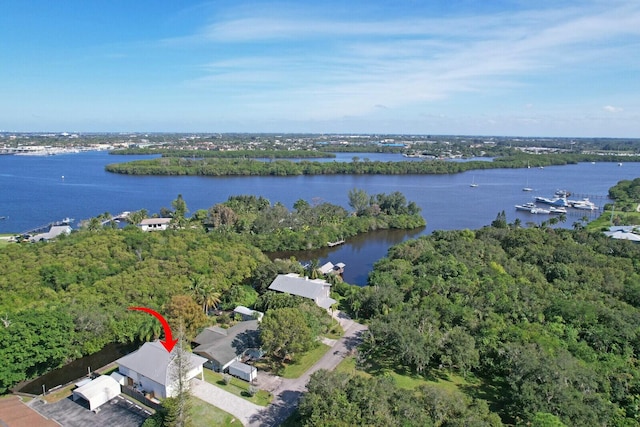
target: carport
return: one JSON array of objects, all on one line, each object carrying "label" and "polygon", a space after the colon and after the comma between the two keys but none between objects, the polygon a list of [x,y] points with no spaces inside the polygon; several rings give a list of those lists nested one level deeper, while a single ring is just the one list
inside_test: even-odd
[{"label": "carport", "polygon": [[99,377],[73,391],[73,400],[76,401],[81,398],[85,400],[89,403],[89,409],[93,410],[117,396],[122,392],[120,386],[116,380],[108,376],[99,376]]}]

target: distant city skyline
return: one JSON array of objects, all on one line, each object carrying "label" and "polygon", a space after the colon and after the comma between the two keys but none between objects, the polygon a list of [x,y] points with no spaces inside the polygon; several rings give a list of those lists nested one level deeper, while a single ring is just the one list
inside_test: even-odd
[{"label": "distant city skyline", "polygon": [[145,0],[131,2],[70,0],[62,2],[28,1],[4,3],[0,23],[2,62],[0,73],[0,129],[10,132],[123,132],[409,134],[640,138],[640,3],[634,0],[528,1],[517,0],[383,1],[272,2],[268,1],[161,2]]}]

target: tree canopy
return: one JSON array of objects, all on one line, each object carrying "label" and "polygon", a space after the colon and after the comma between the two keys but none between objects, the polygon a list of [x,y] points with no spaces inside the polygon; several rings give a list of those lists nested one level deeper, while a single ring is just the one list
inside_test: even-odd
[{"label": "tree canopy", "polygon": [[346,307],[370,323],[369,330],[360,349],[360,368],[408,369],[413,375],[434,376],[449,372],[465,375],[471,373],[496,387],[493,395],[488,396],[507,423],[542,421],[548,413],[568,425],[634,425],[640,417],[637,404],[640,399],[640,377],[637,360],[640,347],[640,246],[630,242],[609,239],[599,233],[547,228],[523,228],[502,224],[478,230],[440,231],[390,248],[387,258],[378,261],[369,277],[369,286],[352,292],[343,300]]}]

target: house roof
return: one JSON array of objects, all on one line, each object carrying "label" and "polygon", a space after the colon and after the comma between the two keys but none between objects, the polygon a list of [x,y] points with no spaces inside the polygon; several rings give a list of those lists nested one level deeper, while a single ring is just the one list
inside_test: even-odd
[{"label": "house roof", "polygon": [[605,232],[604,234],[612,238],[617,239],[624,240],[628,240],[636,242],[640,242],[640,235],[634,233],[621,231],[616,231],[612,232]]},{"label": "house roof", "polygon": [[260,346],[258,324],[257,320],[240,322],[225,331],[227,334],[222,334],[212,328],[207,328],[200,334],[196,337],[195,342],[201,344],[192,351],[216,361],[224,366],[244,353],[244,351],[250,348],[255,348]]},{"label": "house roof", "polygon": [[58,427],[61,425],[56,422],[48,419],[22,402],[18,396],[8,396],[0,400],[0,425],[4,426],[5,425],[15,427],[31,427],[35,426],[42,427]]},{"label": "house roof", "polygon": [[251,316],[256,316],[257,320],[259,321],[263,318],[264,313],[254,310],[248,308],[244,306],[237,306],[234,310],[235,313],[238,313],[243,315],[253,317]]},{"label": "house roof", "polygon": [[318,268],[319,271],[323,274],[327,274],[333,271],[334,267],[334,266],[331,262],[327,262]]},{"label": "house roof", "polygon": [[[169,370],[169,366],[175,356],[177,349],[175,346],[170,354],[159,341],[154,342],[147,342],[139,349],[117,360],[116,363],[142,375],[150,379],[159,384],[166,386],[168,381],[167,376]],[[206,359],[195,354],[189,353],[190,361],[192,366],[197,366],[205,363]]]},{"label": "house roof", "polygon": [[281,274],[276,277],[268,289],[295,295],[314,300],[318,306],[327,309],[337,301],[326,296],[327,290],[331,285],[327,282],[320,279],[309,279],[306,277],[303,278],[294,273]]},{"label": "house roof", "polygon": [[31,238],[32,241],[49,240],[57,237],[62,234],[67,234],[71,233],[72,229],[69,225],[62,225],[58,226],[51,226],[49,230],[45,233],[37,234]]},{"label": "house roof", "polygon": [[140,223],[140,225],[164,224],[168,224],[171,222],[171,218],[146,218],[148,219],[143,219]]},{"label": "house roof", "polygon": [[255,370],[258,369],[250,365],[238,361],[234,361],[229,367],[230,368],[234,367],[233,368],[243,373],[250,374]]}]

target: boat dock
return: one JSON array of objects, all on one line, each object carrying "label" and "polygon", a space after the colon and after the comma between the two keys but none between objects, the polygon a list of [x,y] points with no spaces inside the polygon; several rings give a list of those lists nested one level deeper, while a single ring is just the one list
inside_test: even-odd
[{"label": "boat dock", "polygon": [[102,221],[101,222],[102,227],[103,226],[111,222],[119,222],[123,220],[128,220],[129,214],[132,212],[128,211],[124,211],[119,214],[111,217]]},{"label": "boat dock", "polygon": [[327,246],[330,247],[332,247],[340,245],[345,243],[345,241],[346,240],[342,239],[335,242],[327,242]]}]

